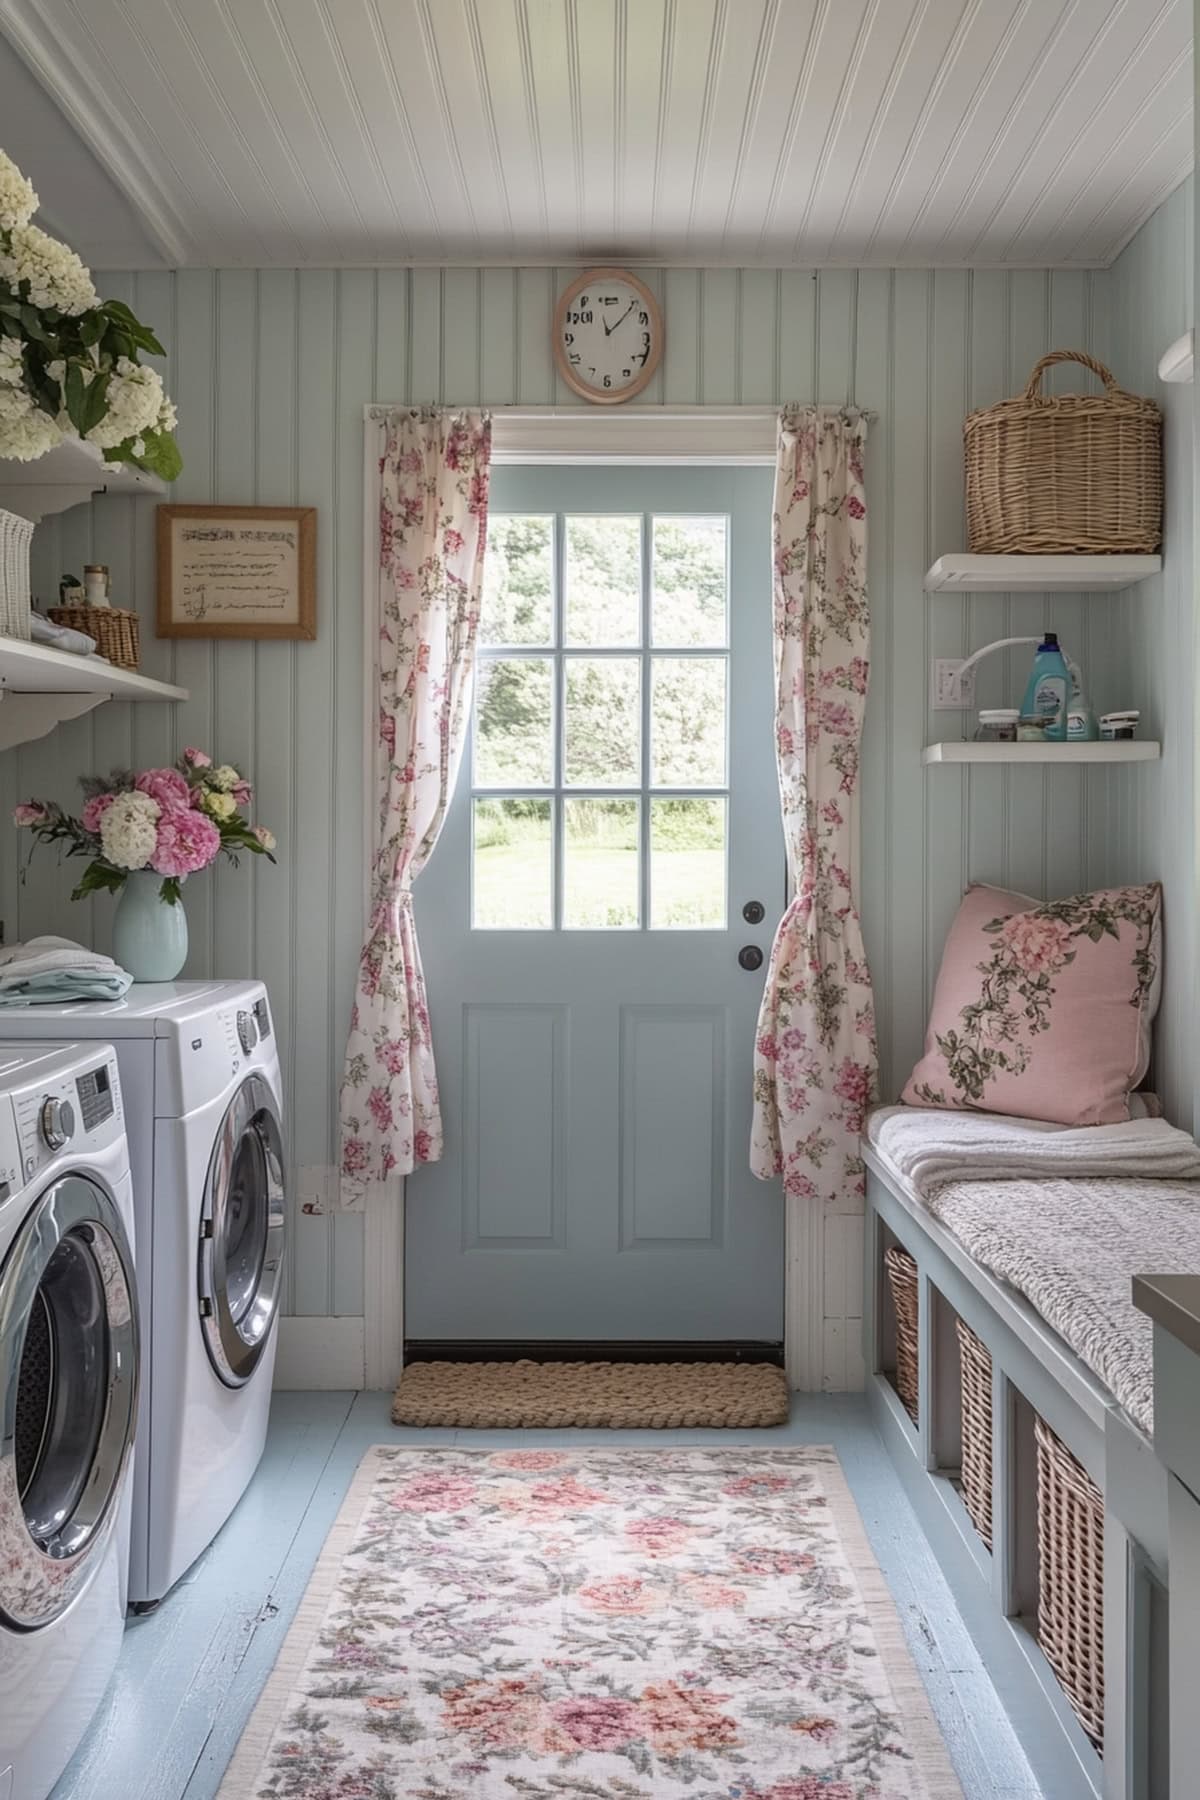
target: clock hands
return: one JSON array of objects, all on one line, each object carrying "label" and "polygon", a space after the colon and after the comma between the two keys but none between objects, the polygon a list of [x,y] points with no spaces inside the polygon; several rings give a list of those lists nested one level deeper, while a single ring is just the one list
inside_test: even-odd
[{"label": "clock hands", "polygon": [[619,326],[634,308],[636,301],[632,299],[626,310],[614,323],[611,328],[603,317],[601,320],[606,336],[611,335]]}]

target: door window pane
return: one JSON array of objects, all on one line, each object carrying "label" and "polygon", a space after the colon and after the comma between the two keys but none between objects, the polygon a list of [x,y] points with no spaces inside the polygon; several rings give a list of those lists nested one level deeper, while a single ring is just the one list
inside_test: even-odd
[{"label": "door window pane", "polygon": [[549,929],[553,923],[551,800],[547,799],[476,799],[473,822],[473,924],[476,928]]},{"label": "door window pane", "polygon": [[651,667],[651,781],[656,786],[724,786],[726,762],[726,659],[699,657],[681,658],[653,657]]},{"label": "door window pane", "polygon": [[641,636],[641,518],[637,516],[605,515],[570,515],[565,520],[565,642],[572,645],[613,647],[638,644]]},{"label": "door window pane", "polygon": [[566,658],[564,782],[571,786],[606,787],[640,785],[640,659],[635,657],[599,658]]},{"label": "door window pane", "polygon": [[476,786],[552,786],[554,781],[553,714],[553,661],[549,658],[482,659],[478,668],[476,702],[475,780]]},{"label": "door window pane", "polygon": [[727,519],[698,516],[672,517],[656,516],[653,523],[653,550],[652,641],[660,646],[723,646],[727,640]]},{"label": "door window pane", "polygon": [[724,928],[726,921],[726,800],[715,798],[681,800],[658,798],[651,800],[650,839],[650,923],[653,928]]},{"label": "door window pane", "polygon": [[479,642],[485,646],[547,645],[553,641],[554,515],[500,515],[489,518],[485,558]]},{"label": "door window pane", "polygon": [[564,799],[564,925],[577,928],[636,928],[639,915],[639,802],[635,799],[578,798]]}]

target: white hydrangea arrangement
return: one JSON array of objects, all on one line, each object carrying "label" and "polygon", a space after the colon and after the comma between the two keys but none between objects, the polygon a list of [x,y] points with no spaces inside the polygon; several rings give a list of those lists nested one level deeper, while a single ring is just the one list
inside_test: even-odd
[{"label": "white hydrangea arrangement", "polygon": [[41,457],[65,437],[79,437],[95,443],[107,461],[131,463],[172,481],[183,466],[173,435],[177,415],[156,369],[139,361],[139,354],[163,355],[162,345],[122,301],[100,301],[88,271],[74,252],[30,222],[39,202],[36,193],[15,163],[0,149],[0,457],[26,461]]}]

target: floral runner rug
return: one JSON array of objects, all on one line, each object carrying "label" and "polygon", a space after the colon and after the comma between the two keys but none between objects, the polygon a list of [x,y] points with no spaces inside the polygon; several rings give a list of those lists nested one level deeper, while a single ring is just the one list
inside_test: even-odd
[{"label": "floral runner rug", "polygon": [[219,1800],[724,1800],[962,1800],[961,1791],[833,1449],[604,1448],[471,1450],[375,1446],[366,1453],[219,1793]]}]

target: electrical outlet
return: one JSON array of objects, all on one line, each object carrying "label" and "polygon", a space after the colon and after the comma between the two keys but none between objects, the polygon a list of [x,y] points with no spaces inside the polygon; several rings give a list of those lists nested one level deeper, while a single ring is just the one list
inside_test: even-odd
[{"label": "electrical outlet", "polygon": [[960,674],[962,659],[935,659],[931,666],[931,708],[936,711],[947,710],[959,711],[973,708],[975,700],[975,669],[971,668],[964,674]]}]

